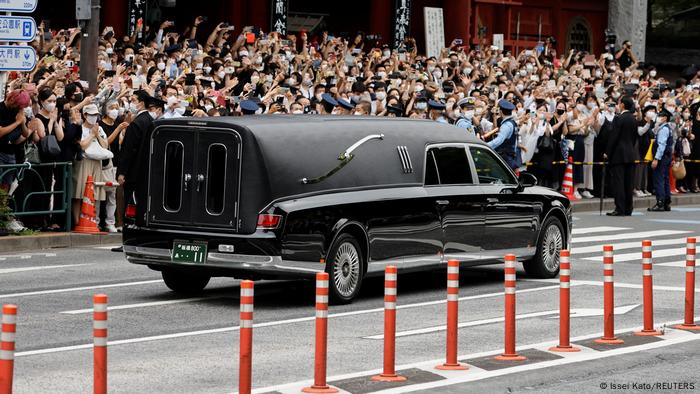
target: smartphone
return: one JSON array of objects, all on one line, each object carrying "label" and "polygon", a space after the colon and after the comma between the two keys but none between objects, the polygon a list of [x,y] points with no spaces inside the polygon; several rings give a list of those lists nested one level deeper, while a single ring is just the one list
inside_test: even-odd
[{"label": "smartphone", "polygon": [[247,44],[254,44],[255,42],[256,37],[254,33],[250,32],[247,32],[245,35]]},{"label": "smartphone", "polygon": [[463,44],[463,40],[460,38],[454,40],[455,44],[456,45],[461,45]]},{"label": "smartphone", "polygon": [[235,71],[234,67],[225,67],[224,71],[225,71],[226,74],[233,74]]},{"label": "smartphone", "polygon": [[233,67],[239,67],[241,66],[241,62],[239,61],[233,61],[232,64]]},{"label": "smartphone", "polygon": [[74,66],[74,62],[71,60],[66,60],[65,63],[66,67],[71,68]]},{"label": "smartphone", "polygon": [[280,44],[281,46],[285,46],[292,47],[293,45],[292,41],[290,40],[288,40],[284,39],[286,40],[280,40]]},{"label": "smartphone", "polygon": [[104,73],[104,77],[109,78],[107,77],[112,77],[117,74],[115,70],[106,70]]},{"label": "smartphone", "polygon": [[280,93],[285,94],[289,92],[289,88],[287,87],[280,87],[279,90]]},{"label": "smartphone", "polygon": [[284,96],[281,95],[276,97],[275,102],[280,105],[283,105],[284,101]]}]

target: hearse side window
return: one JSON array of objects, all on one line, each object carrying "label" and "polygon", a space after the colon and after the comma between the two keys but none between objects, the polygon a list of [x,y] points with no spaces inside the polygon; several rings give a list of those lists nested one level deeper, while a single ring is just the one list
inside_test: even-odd
[{"label": "hearse side window", "polygon": [[218,215],[222,214],[224,210],[225,200],[227,156],[227,150],[225,145],[221,144],[213,144],[209,146],[208,157],[207,179],[206,200],[206,208],[208,213],[212,215]]},{"label": "hearse side window", "polygon": [[515,184],[517,183],[511,173],[497,158],[494,153],[486,149],[472,146],[471,145],[470,150],[479,179],[479,183],[484,184]]},{"label": "hearse side window", "polygon": [[443,185],[456,184],[469,184],[473,183],[470,165],[467,156],[465,148],[461,146],[445,146],[430,148],[426,160],[426,185],[432,185],[439,184]]},{"label": "hearse side window", "polygon": [[179,141],[170,141],[166,144],[165,151],[164,176],[163,181],[163,207],[170,212],[177,212],[180,210],[182,201],[182,184],[184,161],[184,145]]}]

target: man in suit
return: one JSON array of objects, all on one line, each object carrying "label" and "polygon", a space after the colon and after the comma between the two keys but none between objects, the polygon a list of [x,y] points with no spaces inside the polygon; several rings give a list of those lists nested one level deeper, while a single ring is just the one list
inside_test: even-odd
[{"label": "man in suit", "polygon": [[155,100],[146,91],[138,90],[132,95],[129,110],[136,116],[126,129],[124,139],[120,153],[120,159],[117,171],[117,182],[124,187],[125,205],[139,203],[139,197],[143,197],[145,191],[147,187],[145,180],[146,168],[148,153],[147,149],[149,145],[146,139],[155,117],[149,110],[149,106],[152,106]]},{"label": "man in suit", "polygon": [[635,146],[638,136],[637,127],[638,123],[634,115],[635,105],[633,99],[628,96],[624,96],[617,105],[621,113],[613,119],[612,132],[608,140],[606,151],[606,155],[610,170],[612,190],[615,201],[615,210],[606,214],[610,216],[631,216],[633,209],[633,194],[635,174],[635,161],[639,159],[639,153]]}]

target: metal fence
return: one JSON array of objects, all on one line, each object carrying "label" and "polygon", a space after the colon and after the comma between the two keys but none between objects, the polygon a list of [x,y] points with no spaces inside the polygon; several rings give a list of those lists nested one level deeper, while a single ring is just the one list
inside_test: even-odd
[{"label": "metal fence", "polygon": [[[18,217],[37,215],[65,214],[65,228],[68,232],[71,227],[72,163],[68,162],[34,164],[28,163],[5,165],[0,165],[0,182],[12,184],[16,179],[17,183],[10,187],[11,192],[17,190],[31,178],[31,190],[25,190],[19,197],[12,193],[8,196],[8,203],[13,212],[13,216]],[[49,168],[58,169],[51,172],[54,176],[63,180],[55,179],[55,186],[63,185],[59,189],[55,189],[51,181],[52,177],[48,177],[49,182],[46,182],[46,172]],[[33,207],[41,205],[47,209],[33,209]],[[53,195],[53,205],[47,203]]]}]

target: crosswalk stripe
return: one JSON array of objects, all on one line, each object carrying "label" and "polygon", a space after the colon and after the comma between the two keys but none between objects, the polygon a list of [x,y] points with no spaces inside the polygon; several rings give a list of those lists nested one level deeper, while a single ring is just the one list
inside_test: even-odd
[{"label": "crosswalk stripe", "polygon": [[[652,254],[653,258],[658,258],[674,256],[685,255],[686,253],[686,248],[684,247],[682,248],[662,249],[658,250],[654,250]],[[642,260],[641,251],[637,252],[622,254],[617,254],[613,257],[615,262],[624,262],[638,260]],[[603,261],[603,256],[601,255],[599,256],[583,258],[584,260],[595,261]]]},{"label": "crosswalk stripe", "polygon": [[[686,267],[686,262],[684,261],[673,261],[675,262],[670,262],[654,264],[654,266],[674,267]],[[700,266],[700,260],[696,260],[695,266]]]},{"label": "crosswalk stripe", "polygon": [[656,230],[654,231],[650,231],[626,233],[612,235],[592,236],[576,238],[577,237],[572,238],[572,243],[606,242],[617,240],[619,240],[649,238],[660,236],[665,236],[689,233],[691,231],[675,230]]},{"label": "crosswalk stripe", "polygon": [[[594,245],[592,246],[578,247],[572,248],[571,255],[579,255],[593,253],[602,253],[602,245]],[[653,247],[673,245],[686,245],[686,238],[676,238],[674,239],[669,239],[653,240]],[[612,244],[615,251],[639,248],[641,251],[641,241],[632,241],[634,242],[614,243]]]},{"label": "crosswalk stripe", "polygon": [[631,228],[622,227],[600,226],[595,227],[579,228],[574,228],[572,232],[573,235],[579,235],[596,233],[628,230]]}]

